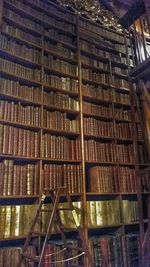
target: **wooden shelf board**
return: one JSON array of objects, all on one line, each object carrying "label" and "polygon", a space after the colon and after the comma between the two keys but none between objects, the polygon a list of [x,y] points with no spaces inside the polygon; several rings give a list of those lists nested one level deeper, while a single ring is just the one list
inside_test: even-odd
[{"label": "wooden shelf board", "polygon": [[77,50],[77,47],[73,45],[68,43],[61,40],[59,40],[55,38],[48,36],[45,32],[44,39],[47,39],[53,42],[59,43],[75,51]]},{"label": "wooden shelf board", "polygon": [[76,132],[66,131],[68,130],[55,129],[44,127],[42,127],[44,133],[60,134],[62,135],[71,136],[75,136],[76,137],[80,135],[79,131],[78,133]]},{"label": "wooden shelf board", "polygon": [[37,44],[22,38],[12,35],[9,33],[2,30],[1,34],[2,32],[2,36],[3,35],[7,37],[12,39],[17,42],[22,42],[20,43],[25,44],[30,46],[39,50],[42,50],[42,44],[41,46]]},{"label": "wooden shelf board", "polygon": [[13,73],[10,73],[0,69],[0,73],[6,77],[7,75],[7,79],[9,77],[13,80],[18,80],[16,81],[22,82],[29,85],[29,84],[32,85],[30,84],[38,86],[42,86],[42,83],[40,82],[35,81],[37,80],[31,80],[24,77],[22,77]]},{"label": "wooden shelf board", "polygon": [[37,195],[14,195],[8,196],[9,195],[5,196],[0,196],[0,200],[15,199],[31,199],[38,198],[41,196]]},{"label": "wooden shelf board", "polygon": [[71,114],[75,115],[79,115],[79,111],[68,109],[61,107],[50,105],[43,104],[43,107],[47,109],[53,110],[57,110]]},{"label": "wooden shelf board", "polygon": [[[1,47],[0,50],[0,54],[3,54],[4,57],[4,53],[7,56],[8,56],[9,60],[10,60],[10,59],[16,63],[16,60],[18,64],[24,64],[24,65],[32,68],[33,67],[41,68],[42,66],[41,64],[30,60],[31,59],[27,59],[24,57],[20,56],[15,53],[13,54],[12,52],[5,50],[4,51]],[[5,58],[6,59],[7,57],[6,56]]]},{"label": "wooden shelf board", "polygon": [[[47,9],[40,7],[42,6],[36,5],[30,1],[28,0],[26,0],[26,3],[30,5],[28,6],[32,6],[32,7],[37,9],[38,10],[42,12],[47,13],[47,15],[51,16],[58,19],[62,18],[61,19],[61,20],[66,21],[68,23],[75,25],[75,23],[74,23],[70,20],[64,17],[61,17],[53,12],[51,12]],[[69,14],[69,11],[63,8],[56,5],[52,2],[50,4],[57,8],[58,9],[63,10],[65,12],[67,11]],[[70,12],[73,16],[74,14],[73,12],[72,14],[70,10]]]},{"label": "wooden shelf board", "polygon": [[19,122],[9,121],[1,119],[0,118],[0,123],[6,125],[15,126],[13,127],[18,127],[31,130],[36,131],[42,130],[41,129],[41,127],[39,126],[35,126],[27,124],[26,124]]},{"label": "wooden shelf board", "polygon": [[47,69],[47,71],[55,74],[61,77],[63,76],[66,77],[72,78],[76,80],[78,79],[78,76],[63,72],[64,71],[60,71],[56,69],[54,69],[49,66],[43,65],[45,66],[43,66],[46,71]]},{"label": "wooden shelf board", "polygon": [[29,18],[30,19],[36,22],[37,23],[41,24],[43,26],[53,27],[54,29],[59,30],[59,31],[64,33],[73,37],[76,37],[76,34],[72,33],[71,31],[67,31],[49,22],[43,20],[37,17],[31,13],[24,10],[19,7],[18,7],[11,3],[5,0],[5,4],[14,11],[18,13],[20,15],[22,15]]},{"label": "wooden shelf board", "polygon": [[84,68],[88,69],[92,69],[92,70],[100,73],[104,73],[108,74],[111,72],[108,70],[106,70],[102,68],[96,67],[85,63],[81,63],[81,66]]},{"label": "wooden shelf board", "polygon": [[5,15],[3,15],[4,20],[5,20],[10,23],[10,24],[16,26],[14,27],[19,28],[25,31],[26,32],[30,32],[30,33],[39,37],[43,36],[42,35],[42,32],[36,31],[36,30],[29,27],[28,28],[23,24],[20,23],[20,22],[13,20],[15,19],[10,18]]},{"label": "wooden shelf board", "polygon": [[48,158],[44,157],[40,159],[44,162],[50,162],[65,163],[76,163],[74,164],[79,163],[80,165],[81,161],[82,160],[76,160],[64,159],[60,159]]},{"label": "wooden shelf board", "polygon": [[45,84],[43,85],[46,90],[47,88],[47,91],[54,91],[59,92],[63,94],[69,95],[75,97],[79,97],[79,93],[77,92],[75,92],[63,89],[64,88],[59,88],[52,86],[50,86]]},{"label": "wooden shelf board", "polygon": [[58,53],[49,49],[45,48],[44,47],[44,51],[49,54],[54,56],[55,57],[56,57],[60,59],[68,62],[73,64],[77,64],[77,60],[70,58],[68,57],[70,56],[66,57],[68,56],[63,56],[59,51]]},{"label": "wooden shelf board", "polygon": [[10,100],[16,102],[21,102],[21,103],[30,105],[35,106],[40,106],[38,107],[42,106],[42,103],[38,102],[35,102],[31,100],[20,98],[22,97],[13,96],[15,95],[10,95],[6,93],[0,92],[1,101],[2,100],[8,100],[8,101]]}]

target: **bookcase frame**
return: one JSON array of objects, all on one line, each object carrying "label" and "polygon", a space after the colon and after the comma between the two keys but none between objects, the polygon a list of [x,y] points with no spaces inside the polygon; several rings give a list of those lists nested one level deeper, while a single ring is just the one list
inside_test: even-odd
[{"label": "bookcase frame", "polygon": [[[111,46],[106,48],[106,44],[99,43],[99,38],[100,34],[91,32],[93,30],[86,30],[80,26],[80,22],[89,23],[86,18],[80,18],[77,14],[73,23],[66,18],[53,14],[39,5],[39,2],[26,0],[26,5],[33,8],[36,7],[36,11],[45,12],[54,18],[59,19],[76,27],[76,34],[58,26],[42,20],[29,12],[18,7],[6,0],[0,2],[0,26],[4,20],[28,33],[33,33],[41,38],[41,45],[35,44],[22,38],[14,36],[1,30],[1,34],[15,41],[36,49],[41,52],[41,63],[36,63],[33,61],[0,49],[9,59],[10,61],[14,59],[24,66],[28,65],[32,68],[37,67],[40,71],[41,81],[32,80],[0,70],[0,72],[6,79],[12,78],[17,80],[26,84],[37,85],[41,90],[42,100],[37,103],[33,101],[24,99],[20,99],[22,103],[40,107],[41,111],[41,121],[40,126],[32,126],[27,124],[9,121],[0,120],[0,123],[37,131],[39,135],[40,143],[40,153],[39,157],[26,157],[11,155],[0,155],[1,159],[25,160],[29,162],[36,162],[39,166],[39,195],[35,196],[0,196],[0,200],[18,200],[18,201],[31,199],[31,201],[38,201],[42,194],[43,180],[43,175],[42,168],[44,163],[67,164],[80,164],[82,171],[82,185],[83,191],[80,193],[75,193],[70,195],[83,202],[83,218],[84,234],[87,241],[89,234],[89,228],[87,224],[88,211],[87,210],[87,199],[91,199],[96,196],[97,198],[102,197],[114,197],[119,200],[121,210],[121,203],[124,196],[130,197],[137,196],[137,192],[113,192],[111,193],[87,192],[86,188],[87,184],[86,169],[89,164],[105,166],[116,166],[118,171],[119,166],[131,166],[138,170],[142,166],[147,166],[147,164],[139,163],[137,149],[138,143],[135,125],[136,123],[134,113],[135,103],[131,94],[132,90],[130,90],[131,108],[131,121],[133,128],[133,138],[120,138],[115,136],[96,136],[84,133],[84,116],[112,121],[114,126],[116,121],[125,122],[123,119],[116,119],[113,112],[112,118],[110,117],[100,116],[89,113],[85,114],[83,108],[83,103],[87,98],[89,103],[98,104],[108,104],[113,110],[117,107],[130,107],[130,105],[125,103],[117,103],[112,100],[99,99],[82,94],[82,84],[91,84],[108,88],[109,87],[110,91],[115,90],[125,93],[125,89],[111,84],[107,85],[105,82],[101,82],[85,79],[82,75],[82,68],[102,73],[108,73],[112,81],[114,76],[121,79],[125,79],[126,75],[114,72],[112,65],[117,67],[124,68],[129,70],[130,62],[130,55],[124,52],[120,52],[128,63],[118,62],[112,59],[108,59],[102,56],[98,56],[92,52],[85,51],[80,47],[81,39],[88,43],[96,45],[100,49],[106,52],[115,53],[120,53]],[[74,132],[57,129],[46,129],[43,122],[45,104],[44,103],[44,91],[46,88],[50,91],[57,92],[68,95],[79,102],[80,107],[78,111],[55,106],[49,106],[49,110],[55,110],[76,116],[76,118],[79,122],[79,132]],[[85,139],[88,140],[88,138],[93,140],[110,141],[117,145],[119,140],[123,144],[133,143],[134,149],[135,163],[130,162],[126,163],[120,162],[118,158],[116,162],[102,162],[86,160],[85,153]],[[43,137],[44,133],[51,133],[57,135],[79,139],[81,143],[81,150],[80,152],[81,158],[76,160],[48,158],[42,156],[43,144]],[[78,80],[78,93],[47,85],[44,82],[44,74],[45,70],[53,75],[67,77]],[[32,29],[28,29],[18,21],[14,21],[8,17],[3,12],[3,8],[4,2],[12,10],[16,10],[32,21],[38,22],[44,29],[41,33]],[[45,66],[44,59],[45,52],[50,55],[68,63],[74,64],[78,70],[78,74],[74,75]],[[45,39],[61,44],[70,49],[76,53],[76,60],[72,59],[54,51],[46,49],[43,43]],[[46,27],[51,27],[56,31],[61,32],[76,39],[76,45],[70,44],[55,38],[46,36],[45,31]],[[85,55],[89,58],[97,58],[100,62],[107,63],[109,70],[107,71],[91,65],[82,63],[82,55]],[[128,42],[125,31],[124,34],[118,33],[114,30],[106,28],[112,34],[117,34],[118,38],[123,38],[123,42],[105,36],[105,40],[112,41],[112,45],[125,43],[126,52],[128,51]],[[105,226],[103,227],[95,226],[95,229],[107,228],[114,227],[114,232],[118,230],[124,234],[126,233],[126,223],[121,223],[118,225]],[[19,97],[15,96],[1,94],[5,100],[19,101]],[[67,12],[75,16],[72,12],[66,10],[51,2],[51,6],[58,8],[63,12]],[[14,238],[8,238],[7,241],[22,239],[22,235]],[[104,32],[106,29],[103,25],[98,25]],[[129,224],[132,226],[139,225],[139,222]],[[88,38],[89,35],[93,36],[94,41]],[[94,22],[90,25],[96,25]],[[84,264],[87,267],[87,263]]]}]

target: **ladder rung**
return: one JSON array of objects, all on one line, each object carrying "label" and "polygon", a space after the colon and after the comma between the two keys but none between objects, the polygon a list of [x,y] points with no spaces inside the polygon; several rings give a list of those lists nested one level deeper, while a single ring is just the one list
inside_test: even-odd
[{"label": "ladder rung", "polygon": [[35,262],[39,262],[40,258],[39,256],[34,256],[28,253],[25,252],[21,254],[22,257],[27,258]]},{"label": "ladder rung", "polygon": [[84,252],[83,248],[70,245],[67,245],[67,248],[70,249],[80,251],[80,252]]},{"label": "ladder rung", "polygon": [[29,233],[33,235],[45,236],[46,234],[46,232],[32,231]]},{"label": "ladder rung", "polygon": [[71,228],[67,227],[69,228],[62,226],[59,228],[63,231],[67,231],[65,232],[72,231],[77,231],[77,228],[73,228],[69,227]]}]

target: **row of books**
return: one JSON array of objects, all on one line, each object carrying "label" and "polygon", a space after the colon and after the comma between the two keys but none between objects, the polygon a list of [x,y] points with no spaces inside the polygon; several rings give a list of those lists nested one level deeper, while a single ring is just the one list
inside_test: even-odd
[{"label": "row of books", "polygon": [[110,53],[109,52],[99,48],[100,47],[96,46],[96,44],[89,42],[81,38],[83,37],[81,35],[80,46],[81,51],[82,49],[83,54],[84,52],[88,52],[91,56],[96,56],[100,57],[104,59],[110,59],[111,57]]},{"label": "row of books", "polygon": [[146,148],[145,144],[139,144],[138,147],[138,158],[140,163],[143,163],[148,162],[147,148]]},{"label": "row of books", "polygon": [[68,20],[72,23],[75,23],[76,22],[76,18],[74,13],[73,12],[69,12],[67,9],[65,13],[64,10],[61,9],[59,5],[58,7],[54,6],[56,7],[52,6],[52,4],[50,2],[46,1],[44,2],[40,0],[39,2],[39,6],[44,9],[43,12],[46,10],[46,11],[50,10],[48,11],[52,12],[51,16],[52,15],[54,10],[54,13],[58,16],[62,17]]},{"label": "row of books", "polygon": [[[6,33],[11,36],[16,38],[21,39],[30,43],[34,45],[34,44],[40,46],[42,49],[42,41],[41,37],[35,35],[35,36],[20,29],[21,28],[14,27],[7,21],[8,22],[3,21],[2,24],[2,30],[3,34]],[[69,45],[73,45],[75,44],[74,39],[71,38],[71,37],[64,34],[53,29],[48,29],[50,30],[45,30],[45,38],[44,42],[45,48],[49,49],[50,42],[49,41],[46,37],[48,37],[51,39],[53,39],[59,42],[60,41]]]},{"label": "row of books", "polygon": [[[137,177],[135,169],[132,169],[128,167],[122,167],[120,166],[119,168],[111,166],[94,166],[90,168],[89,173],[89,185],[88,189],[90,192],[107,193],[115,193],[119,192],[123,193],[130,192],[137,192]],[[143,187],[143,191],[145,191],[148,187],[148,179],[147,179],[143,177],[142,181]]]},{"label": "row of books", "polygon": [[[12,205],[0,206],[0,219],[1,223],[0,228],[0,238],[6,238],[18,236],[23,236],[27,235],[32,223],[38,206],[35,204],[31,205]],[[76,228],[76,222],[75,222],[71,211],[61,210],[60,213],[61,222],[65,227],[72,228]],[[37,222],[35,230],[40,230],[41,226],[43,232],[46,231],[49,218],[49,214],[46,212],[41,215],[41,217]],[[81,219],[82,221],[81,214],[81,202],[73,202],[73,206],[74,206],[77,214],[77,218],[79,222],[80,226],[81,224]],[[52,204],[44,204],[42,209],[52,209]],[[69,208],[67,203],[58,204],[60,208]],[[55,224],[52,231],[58,231],[58,229]]]},{"label": "row of books", "polygon": [[[70,12],[66,12],[66,14],[65,15],[63,11],[60,7],[59,9],[59,6],[53,5],[53,3],[39,1],[38,4],[34,1],[32,1],[32,5],[34,5],[34,10],[36,12],[35,8],[41,7],[43,14],[46,10],[46,14],[48,11],[49,15],[53,16],[55,13],[55,16],[61,17],[68,20],[72,23],[75,21],[75,16],[74,14]],[[32,9],[29,4],[28,2],[25,6],[22,1],[20,4],[20,2],[15,0],[12,0],[8,2],[10,2],[20,8],[25,8],[26,11],[31,12],[33,11],[33,7]],[[43,18],[41,12],[33,14],[37,16],[38,16],[42,19]]]},{"label": "row of books", "polygon": [[[110,53],[109,59],[110,57],[112,61],[112,63],[113,65],[116,61],[116,63],[120,63],[126,65],[127,65],[127,61],[126,56],[124,58],[122,54],[118,53]],[[117,48],[116,46],[115,48]]]},{"label": "row of books", "polygon": [[116,87],[121,88],[128,89],[129,91],[130,85],[129,87],[129,82],[127,80],[118,78],[114,75],[112,75],[111,85]]},{"label": "row of books", "polygon": [[75,119],[68,118],[66,113],[64,113],[57,111],[53,111],[51,112],[44,109],[43,112],[43,123],[44,127],[51,129],[64,130],[62,131],[74,132],[79,133],[79,120]]},{"label": "row of books", "polygon": [[123,199],[121,205],[122,203],[122,210],[123,222],[127,224],[130,224],[131,222],[135,222],[139,220],[139,216],[138,203],[136,200],[129,200]]},{"label": "row of books", "polygon": [[[103,227],[111,225],[118,225],[122,223],[129,224],[138,220],[138,212],[137,201],[122,200],[120,208],[120,204],[119,200],[112,200],[106,201],[108,200],[104,200],[102,201],[87,201],[88,225],[88,227],[104,226]],[[122,219],[121,216],[121,210],[122,208]]]},{"label": "row of books", "polygon": [[83,112],[86,114],[96,115],[96,116],[111,117],[109,118],[113,117],[113,107],[111,106],[98,105],[91,103],[83,101]]},{"label": "row of books", "polygon": [[54,75],[52,75],[44,73],[44,78],[43,76],[44,84],[49,86],[52,87],[57,88],[68,91],[78,93],[79,88],[78,84],[78,80],[72,79],[68,77],[62,77]]},{"label": "row of books", "polygon": [[62,32],[57,31],[57,30],[50,28],[52,29],[45,29],[45,39],[49,39],[58,40],[60,42],[62,42],[70,47],[71,46],[75,47],[76,43],[75,38],[67,35]]},{"label": "row of books", "polygon": [[8,22],[3,21],[2,24],[2,30],[3,34],[5,33],[11,36],[19,39],[24,40],[28,42],[42,47],[42,41],[41,37],[34,35],[31,34],[25,31],[24,31],[17,27],[15,27]]},{"label": "row of books", "polygon": [[[19,156],[35,157],[39,157],[39,144],[38,139],[39,137],[37,132],[32,131],[6,125],[0,124],[1,139],[0,146],[0,152],[3,154],[9,154]],[[123,145],[125,144],[118,144],[102,143],[98,142],[93,139],[83,141],[85,144],[85,157],[87,161],[115,162],[128,163],[135,163],[135,161],[133,145],[131,144]],[[81,160],[81,155],[80,151],[81,147],[79,140],[71,140],[62,136],[55,136],[44,133],[43,136],[43,157],[56,159],[77,160]],[[147,158],[145,147],[141,144],[138,145],[139,155],[139,159],[140,163],[144,163]]]},{"label": "row of books", "polygon": [[[15,247],[8,246],[10,247],[4,247],[0,249],[0,259],[1,267],[17,267],[18,264],[20,259],[20,256],[22,252],[22,247],[14,246]],[[34,264],[32,260],[25,259],[23,263],[19,266],[22,267],[34,267]],[[27,250],[28,253],[32,255],[36,255],[36,251],[34,246],[29,246]]]},{"label": "row of books", "polygon": [[8,38],[1,34],[0,37],[1,39],[0,48],[5,51],[9,52],[14,55],[25,58],[27,60],[40,64],[41,62],[41,52],[38,50],[30,47],[26,45],[19,44],[19,43]]},{"label": "row of books", "polygon": [[115,124],[115,134],[118,138],[122,138],[129,139],[133,138],[132,123],[120,122],[116,123]]},{"label": "row of books", "polygon": [[101,69],[108,71],[109,71],[109,65],[99,60],[88,57],[84,55],[81,55],[81,61],[83,65],[85,64],[90,66],[91,68],[93,67]]},{"label": "row of books", "polygon": [[[1,223],[0,230],[0,238],[6,238],[18,236],[22,236],[27,235],[34,217],[36,211],[37,205],[15,205],[10,206],[8,205],[6,206],[0,206],[0,219]],[[37,229],[39,229],[39,221],[36,228]]]},{"label": "row of books", "polygon": [[56,164],[44,164],[43,169],[43,188],[53,188],[64,187],[68,188],[70,194],[81,193],[83,192],[82,179],[82,170],[81,165],[64,164],[60,165]]},{"label": "row of books", "polygon": [[56,42],[52,43],[52,40],[51,42],[46,41],[45,43],[44,41],[44,48],[49,51],[56,52],[56,53],[62,55],[60,56],[64,56],[69,59],[76,60],[77,60],[77,56],[75,52],[70,49],[66,48],[62,43]]},{"label": "row of books", "polygon": [[0,173],[1,177],[0,182],[0,195],[5,196],[20,195],[38,195],[39,191],[38,170],[38,166],[33,164],[17,164],[12,160],[3,160],[0,164]]},{"label": "row of books", "polygon": [[[114,117],[117,121],[117,119],[120,120],[124,120],[131,121],[131,111],[132,110],[128,109],[123,108],[125,107],[117,108],[118,107],[114,108]],[[137,112],[136,114],[135,112],[136,118],[138,120]]]},{"label": "row of books", "polygon": [[113,137],[114,135],[114,124],[113,122],[96,120],[95,118],[91,117],[84,117],[83,120],[83,126],[84,134],[86,134],[98,136],[102,136]]},{"label": "row of books", "polygon": [[[136,173],[135,169],[130,169],[127,167],[122,167],[120,166],[118,170],[117,177],[117,184],[120,192],[137,192],[138,190],[137,185],[138,177]],[[148,187],[148,180],[146,180],[143,176],[142,183],[142,188],[145,192]],[[147,188],[146,186],[147,183]]]},{"label": "row of books", "polygon": [[15,81],[8,79],[4,79],[2,76],[0,79],[0,93],[7,96],[7,95],[10,96],[22,99],[24,100],[28,100],[34,102],[40,103],[42,98],[42,91],[41,89],[37,87],[24,85],[21,83],[17,81]]},{"label": "row of books", "polygon": [[130,105],[130,98],[129,94],[125,94],[118,92],[114,90],[112,90],[112,101],[116,103],[120,103],[123,104]]},{"label": "row of books", "polygon": [[125,266],[132,267],[140,267],[140,247],[139,238],[140,240],[139,234],[133,232],[126,235],[121,234],[113,235],[103,235],[99,237],[96,236],[90,239],[89,240],[91,253],[94,259],[94,266],[97,267],[101,266],[122,267],[127,267]]},{"label": "row of books", "polygon": [[52,91],[50,92],[46,92],[45,90],[44,94],[43,99],[44,97],[43,101],[45,105],[49,106],[53,106],[62,108],[67,109],[78,111],[79,111],[79,101],[74,99],[75,98],[71,97],[68,95],[57,92]]},{"label": "row of books", "polygon": [[[21,9],[28,14],[33,16],[38,19],[38,24],[36,25],[42,24],[43,26],[48,24],[56,26],[59,28],[66,28],[68,32],[75,33],[76,29],[75,25],[72,23],[66,22],[66,21],[61,19],[61,16],[56,18],[51,15],[52,16],[47,15],[47,13],[43,11],[43,12],[36,10],[36,4],[34,8],[28,5],[23,3],[16,0],[7,0],[6,4],[7,3],[11,3],[20,9]],[[54,14],[52,10],[54,6],[50,5],[50,9],[53,15]],[[27,20],[29,21],[29,24],[32,20],[33,21],[35,20],[31,18]],[[56,9],[57,8],[54,8],[54,13]],[[8,6],[9,8],[9,5]]]},{"label": "row of books", "polygon": [[20,64],[15,63],[11,61],[5,60],[7,59],[0,58],[0,71],[3,71],[9,73],[13,75],[16,75],[22,78],[31,80],[37,82],[41,82],[41,71],[37,69],[31,69],[33,68],[26,67]]},{"label": "row of books", "polygon": [[128,70],[127,69],[114,66],[112,68],[112,72],[115,73],[123,75],[127,75],[128,74]]},{"label": "row of books", "polygon": [[40,152],[39,149],[39,137],[37,132],[32,131],[6,125],[0,124],[0,137],[1,135],[0,142],[0,153],[3,154],[8,154],[18,156],[35,157],[39,157]]},{"label": "row of books", "polygon": [[120,207],[119,200],[108,200],[110,201],[104,200],[106,201],[87,201],[87,219],[88,227],[104,226],[115,225],[119,225],[121,222]]},{"label": "row of books", "polygon": [[80,22],[80,26],[86,30],[88,30],[99,35],[99,36],[103,36],[102,37],[107,39],[107,38],[111,40],[118,41],[118,42],[123,44],[124,43],[124,39],[123,35],[117,33],[113,31],[110,31],[105,28],[101,27],[98,24],[98,26],[95,24],[90,23],[87,21],[81,20]]},{"label": "row of books", "polygon": [[[1,58],[0,60],[1,66],[1,70],[5,71],[9,73],[14,73],[19,76],[23,78],[31,80],[35,80],[38,82],[42,81],[41,80],[41,71],[37,69],[28,68],[20,64],[15,63]],[[55,70],[62,72],[63,72],[76,76],[77,74],[77,68],[75,65],[56,59],[56,60],[51,56],[50,56],[52,60],[50,63],[50,57],[46,58],[48,59],[46,63]],[[95,73],[88,69],[82,69],[83,80],[84,79],[89,79],[98,82],[107,83],[107,84],[111,83],[110,79],[110,75],[104,73],[104,74]],[[126,80],[120,79],[116,79],[114,80],[115,82],[115,86],[122,87],[126,87],[128,83]],[[47,75],[44,79],[46,78],[46,83],[47,81]]]},{"label": "row of books", "polygon": [[28,25],[28,29],[39,33],[39,35],[43,35],[42,34],[44,30],[44,27],[33,20],[27,19],[29,18],[24,17],[13,11],[7,8],[4,8],[4,12],[3,14],[5,17],[10,19],[14,21],[19,21],[19,24],[24,26]]},{"label": "row of books", "polygon": [[57,71],[58,71],[68,74],[75,76],[79,75],[78,74],[78,67],[75,65],[69,63],[65,61],[59,59],[53,56],[49,55],[44,55],[44,62],[45,66],[49,67]]},{"label": "row of books", "polygon": [[108,85],[111,84],[111,79],[110,74],[104,73],[95,72],[94,70],[86,68],[82,68],[82,78],[88,80],[90,80],[94,82],[108,84]]},{"label": "row of books", "polygon": [[126,104],[130,104],[130,98],[129,94],[125,93],[118,92],[114,90],[112,90],[108,87],[109,88],[103,88],[103,86],[96,86],[89,84],[83,84],[82,87],[82,92],[84,96],[90,96],[94,98],[98,98],[98,99],[106,101],[110,101],[118,103]]},{"label": "row of books", "polygon": [[[58,241],[52,241],[46,245],[45,257],[44,260],[43,267],[53,266],[54,267],[65,267],[65,261],[64,261],[66,256],[65,253],[64,245],[61,240],[56,240]],[[18,247],[14,246],[16,247],[5,247],[0,249],[0,257],[1,267],[17,267],[17,264],[19,261],[22,250],[22,247]],[[70,251],[70,256],[72,259],[69,264],[81,264],[82,261],[83,263],[83,257],[76,257],[76,250],[72,250],[74,251]],[[31,245],[27,248],[26,252],[30,255],[37,256],[37,252],[36,247],[37,246]],[[34,264],[32,260],[26,259],[23,262],[20,267],[34,267]],[[80,246],[78,241],[76,240],[70,240],[72,239],[68,240],[67,245],[72,245],[72,246],[77,248]],[[36,242],[38,241],[34,240],[36,244]]]},{"label": "row of books", "polygon": [[[130,109],[123,107],[117,107],[113,108],[112,106],[108,105],[99,105],[83,101],[83,112],[86,116],[87,113],[88,115],[101,117],[114,118],[116,120],[124,120],[131,121],[132,117],[131,116],[131,109]],[[135,118],[138,123],[139,121],[139,117],[138,112],[135,112]]]},{"label": "row of books", "polygon": [[27,124],[35,126],[40,126],[41,122],[41,109],[38,107],[32,106],[26,105],[28,106],[21,105],[20,103],[10,102],[2,100],[0,100],[0,119],[19,123],[23,124]]},{"label": "row of books", "polygon": [[80,160],[81,158],[81,147],[80,140],[73,140],[66,138],[62,136],[56,136],[48,134],[44,134],[43,137],[43,149],[42,154],[43,152],[43,157],[52,159],[56,159],[75,160]]},{"label": "row of books", "polygon": [[[65,263],[64,260],[66,257],[63,252],[64,248],[64,244],[62,244],[62,241],[61,241],[57,240],[59,241],[54,241],[47,245],[45,255],[45,261],[43,267],[53,266],[54,267],[65,267]],[[80,242],[76,240],[71,240],[71,239],[67,241],[68,246],[69,245],[72,245],[75,249],[71,251],[70,252],[70,256],[71,260],[68,261],[69,266],[70,265],[73,264],[78,266],[80,264],[82,267],[83,263],[83,256],[81,257],[76,257],[77,255],[76,251],[79,246],[80,246]],[[48,256],[49,255],[51,256]]]},{"label": "row of books", "polygon": [[[85,159],[88,161],[108,162],[112,162],[131,163],[135,163],[134,151],[133,146],[132,144],[126,144],[128,145],[121,144],[101,143],[94,140],[95,139],[89,139],[91,140],[86,140],[84,141],[85,147]],[[139,147],[141,146],[140,144]]]},{"label": "row of books", "polygon": [[96,98],[107,101],[111,101],[112,97],[112,92],[110,88],[105,88],[102,86],[101,85],[97,86],[91,84],[85,83],[87,84],[82,84],[82,92],[83,96],[90,96],[94,98]]},{"label": "row of books", "polygon": [[[139,236],[137,233],[130,233],[126,235],[121,234],[113,235],[105,235],[93,237],[89,239],[90,252],[94,261],[94,267],[104,266],[108,266],[125,267],[125,266],[134,267],[132,266],[140,267],[140,257]],[[43,267],[51,266],[53,262],[59,261],[61,262],[53,264],[54,267],[58,267],[58,263],[59,265],[60,267],[64,267],[66,263],[62,262],[65,256],[64,253],[61,253],[64,247],[62,244],[62,241],[58,240],[56,241],[52,241],[47,245],[45,255],[45,261]],[[0,260],[2,267],[17,267],[17,265],[22,249],[21,247],[5,247],[0,249]],[[79,245],[77,240],[70,239],[68,242],[69,245],[73,245],[74,247],[78,247]],[[37,255],[35,248],[36,247],[30,246],[27,252],[32,255]],[[33,263],[29,260],[24,263],[21,267],[33,267]],[[76,258],[69,262],[75,264],[81,264],[82,260],[81,258]],[[72,257],[75,256],[73,253]]]},{"label": "row of books", "polygon": [[[72,212],[72,211],[67,210],[69,207],[68,203],[64,202],[59,204],[58,208],[63,209],[65,210],[60,210],[59,212],[62,226],[64,226],[69,229],[70,228],[76,229],[78,223],[78,225],[82,226],[83,222],[82,209],[82,202],[80,201],[73,201],[72,203],[74,207],[75,212],[74,216]],[[42,231],[45,232],[46,232],[47,227],[48,223],[49,217],[48,213],[45,212],[42,216]],[[43,208],[48,209],[52,209],[52,204],[47,203],[46,205],[45,203]],[[55,233],[58,232],[58,226],[54,224],[53,229],[53,230]]]},{"label": "row of books", "polygon": [[[97,136],[101,137],[100,136],[114,137],[127,139],[131,139],[133,138],[132,129],[132,125],[129,121],[128,123],[124,122],[115,122],[115,123],[107,121],[101,121],[96,119],[92,117],[84,117],[83,120],[83,124],[84,134],[88,134]],[[139,131],[137,131],[138,135],[138,139],[142,138],[142,134],[140,130],[140,126],[138,126]]]}]

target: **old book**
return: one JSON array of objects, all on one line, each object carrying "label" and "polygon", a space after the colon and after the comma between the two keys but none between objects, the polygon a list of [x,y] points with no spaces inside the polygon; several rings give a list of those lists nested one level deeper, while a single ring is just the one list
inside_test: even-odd
[{"label": "old book", "polygon": [[0,237],[2,240],[5,236],[5,231],[6,217],[6,206],[0,206]]},{"label": "old book", "polygon": [[122,208],[123,222],[127,224],[130,223],[131,223],[131,211],[130,204],[129,200],[122,200]]},{"label": "old book", "polygon": [[4,237],[6,238],[10,237],[11,223],[11,206],[6,206],[6,211],[5,224]]},{"label": "old book", "polygon": [[8,177],[7,181],[8,179],[7,184],[7,195],[12,195],[13,191],[13,186],[14,172],[14,165],[12,160],[9,160],[8,167]]},{"label": "old book", "polygon": [[96,225],[99,226],[106,226],[107,224],[107,212],[106,208],[105,201],[96,201]]},{"label": "old book", "polygon": [[11,220],[10,235],[12,237],[21,235],[20,234],[20,209],[21,211],[20,205],[15,205],[17,206],[11,206]]},{"label": "old book", "polygon": [[4,131],[4,125],[0,124],[0,153],[4,153],[3,149],[3,145],[4,139],[3,141]]},{"label": "old book", "polygon": [[88,227],[92,227],[96,226],[96,201],[87,201],[87,221]]}]

